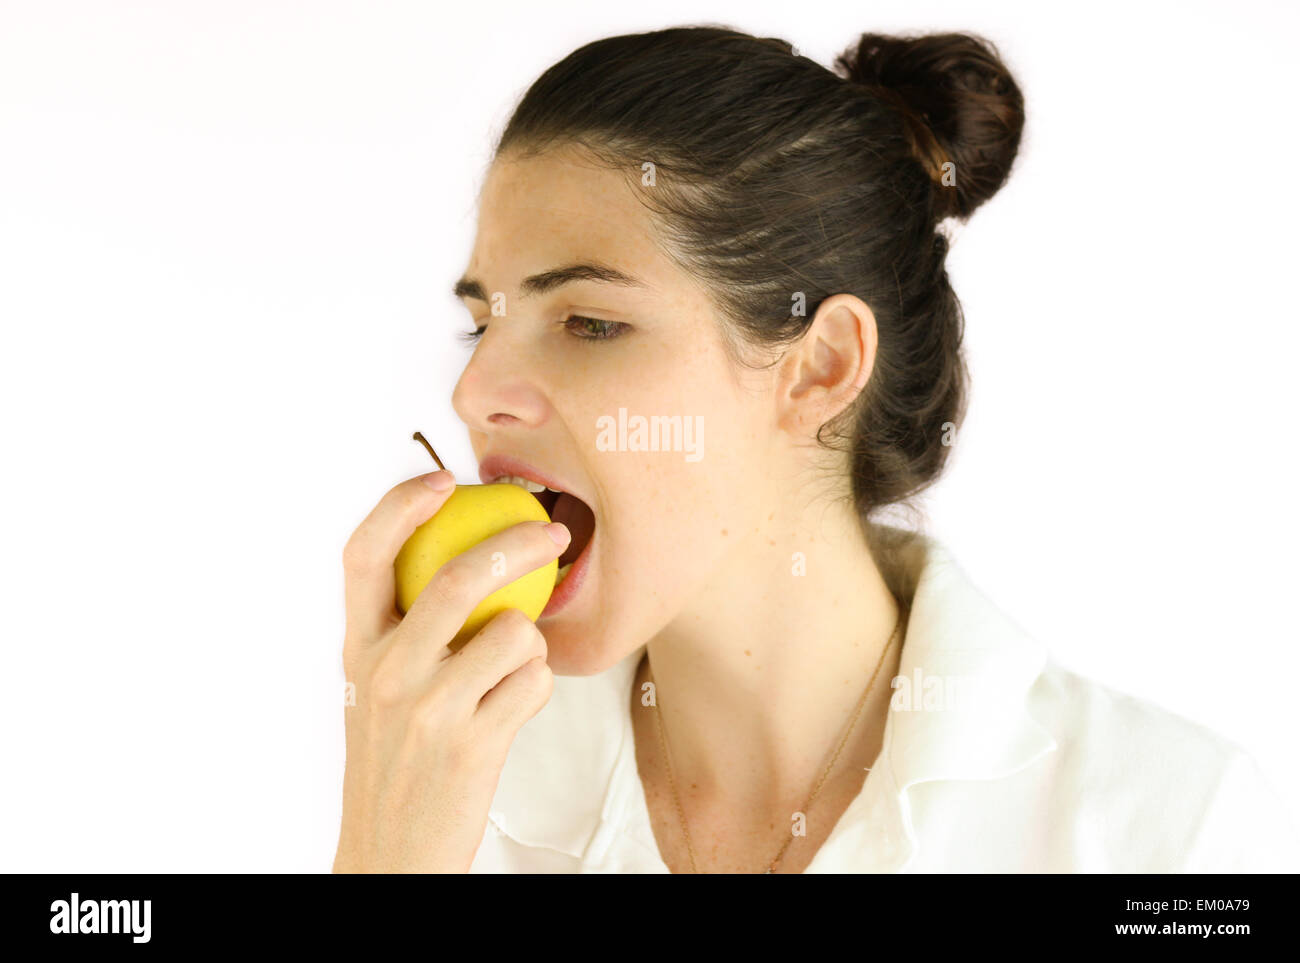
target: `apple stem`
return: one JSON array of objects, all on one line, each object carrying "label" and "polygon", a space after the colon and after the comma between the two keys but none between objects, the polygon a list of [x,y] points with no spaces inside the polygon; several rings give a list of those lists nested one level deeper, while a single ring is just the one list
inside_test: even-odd
[{"label": "apple stem", "polygon": [[446,470],[444,465],[430,444],[419,430],[413,434],[413,439],[421,443],[427,449],[440,470]]}]

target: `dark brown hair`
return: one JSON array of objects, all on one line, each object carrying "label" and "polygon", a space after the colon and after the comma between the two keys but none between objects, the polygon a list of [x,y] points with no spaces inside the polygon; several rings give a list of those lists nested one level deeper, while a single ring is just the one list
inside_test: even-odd
[{"label": "dark brown hair", "polygon": [[[991,43],[972,34],[950,33],[905,37],[865,34],[828,69],[794,51],[789,43],[712,25],[675,28],[601,39],[576,50],[543,73],[524,95],[499,139],[495,154],[527,155],[560,145],[580,146],[639,186],[646,161],[654,164],[655,187],[638,189],[670,258],[712,289],[735,358],[741,345],[780,347],[801,338],[822,300],[837,293],[855,294],[873,309],[880,334],[876,363],[866,389],[842,415],[821,428],[849,440],[854,502],[863,518],[879,507],[911,497],[932,482],[944,467],[951,435],[964,415],[967,375],[961,349],[963,316],[944,267],[949,241],[938,225],[948,216],[964,220],[1005,183],[1019,144],[1024,119],[1022,94]],[[802,292],[807,311],[791,312],[797,292]]]}]

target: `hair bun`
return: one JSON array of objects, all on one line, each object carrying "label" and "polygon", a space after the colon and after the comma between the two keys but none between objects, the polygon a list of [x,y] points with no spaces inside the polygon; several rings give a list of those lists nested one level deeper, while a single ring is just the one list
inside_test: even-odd
[{"label": "hair bun", "polygon": [[868,33],[835,60],[835,69],[847,79],[873,89],[874,93],[900,110],[911,150],[935,183],[936,220],[952,215],[964,220],[1003,186],[1010,174],[1024,125],[1023,96],[992,42],[973,34],[949,33],[904,37]]}]

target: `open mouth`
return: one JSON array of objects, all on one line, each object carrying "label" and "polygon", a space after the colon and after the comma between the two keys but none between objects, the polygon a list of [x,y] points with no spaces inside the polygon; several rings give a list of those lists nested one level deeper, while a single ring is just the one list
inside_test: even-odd
[{"label": "open mouth", "polygon": [[566,606],[581,591],[591,552],[596,522],[593,509],[578,496],[561,488],[558,479],[516,458],[503,454],[492,454],[483,459],[479,467],[480,478],[484,484],[514,483],[530,492],[543,507],[550,520],[564,524],[570,531],[571,541],[559,557],[553,594],[543,615],[552,614]]},{"label": "open mouth", "polygon": [[560,522],[568,528],[571,534],[571,541],[558,560],[559,566],[556,577],[557,586],[568,575],[574,561],[579,558],[594,534],[595,518],[592,509],[579,498],[569,493],[546,489],[534,494],[545,509],[553,522]]}]

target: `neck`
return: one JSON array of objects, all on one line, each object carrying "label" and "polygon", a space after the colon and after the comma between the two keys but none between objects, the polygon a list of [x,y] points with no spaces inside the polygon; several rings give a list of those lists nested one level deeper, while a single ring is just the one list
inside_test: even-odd
[{"label": "neck", "polygon": [[638,678],[652,677],[676,782],[698,796],[744,802],[806,796],[849,726],[874,670],[881,665],[840,762],[854,758],[853,744],[872,731],[871,717],[884,717],[906,625],[885,652],[900,611],[870,551],[852,506],[810,505],[795,511],[778,512],[737,542],[692,602],[647,644],[647,662]]}]

